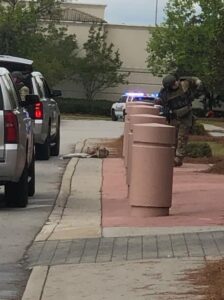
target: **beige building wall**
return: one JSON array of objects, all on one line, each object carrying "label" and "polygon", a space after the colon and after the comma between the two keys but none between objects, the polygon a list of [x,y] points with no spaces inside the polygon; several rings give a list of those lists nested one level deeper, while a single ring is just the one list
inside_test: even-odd
[{"label": "beige building wall", "polygon": [[[113,89],[116,95],[120,94],[124,91],[142,91],[148,93],[153,93],[158,92],[161,86],[161,78],[155,77],[150,74],[148,70],[146,61],[147,57],[147,44],[150,38],[150,28],[145,26],[138,26],[118,25],[106,24],[105,27],[108,32],[108,43],[114,43],[115,49],[119,50],[121,60],[123,61],[123,65],[122,70],[130,72],[129,79],[128,77],[129,85],[122,85],[118,87]],[[108,90],[108,91],[112,93],[112,90]]]},{"label": "beige building wall", "polygon": [[[141,91],[152,94],[159,91],[161,87],[161,78],[154,77],[148,72],[146,63],[147,55],[146,49],[148,41],[150,37],[150,28],[145,26],[139,26],[117,25],[105,23],[104,27],[108,32],[108,44],[113,42],[115,50],[119,50],[121,60],[123,61],[122,72],[130,73],[128,78],[129,84],[125,85],[120,85],[114,88],[109,88],[97,95],[96,99],[106,99],[114,101],[119,98],[122,93],[129,91]],[[83,23],[65,22],[62,24],[67,26],[69,34],[76,34],[79,46],[81,49],[83,44],[88,40],[88,34],[91,24],[89,23]],[[62,89],[63,95],[64,97],[85,98],[85,96],[82,87],[73,82],[66,81],[57,86]],[[101,11],[101,6],[97,6],[94,8],[100,12],[97,14],[98,18]],[[80,9],[78,4],[73,4],[73,8]],[[89,9],[87,4],[86,9]]]},{"label": "beige building wall", "polygon": [[67,26],[66,27],[68,31],[68,34],[74,34],[76,35],[78,44],[80,49],[81,49],[83,45],[88,39],[89,30],[92,24],[88,23],[82,23],[66,22],[62,22],[63,26]]},{"label": "beige building wall", "polygon": [[123,62],[125,67],[136,69],[147,69],[146,62],[147,55],[146,51],[147,43],[150,36],[149,27],[141,26],[116,25],[107,24],[106,23],[105,28],[108,32],[108,42],[113,43],[116,49],[119,49],[121,59]]}]

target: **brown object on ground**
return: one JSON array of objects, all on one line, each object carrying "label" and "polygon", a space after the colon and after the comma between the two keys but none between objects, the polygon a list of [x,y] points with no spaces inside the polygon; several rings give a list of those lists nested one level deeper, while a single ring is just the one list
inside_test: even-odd
[{"label": "brown object on ground", "polygon": [[188,273],[187,277],[191,282],[193,284],[198,287],[198,294],[200,295],[204,295],[204,300],[223,300],[224,298],[224,259],[220,260],[212,261],[207,261],[205,267],[199,270],[196,270],[192,273]]},{"label": "brown object on ground", "polygon": [[207,173],[222,174],[223,176],[224,172],[224,160],[220,161],[215,164],[208,170],[205,172]]},{"label": "brown object on ground", "polygon": [[86,153],[90,155],[93,158],[105,158],[109,156],[109,150],[107,148],[100,145],[96,145],[98,146],[91,147],[87,147]]},{"label": "brown object on ground", "polygon": [[123,135],[118,138],[110,139],[102,141],[101,144],[102,147],[106,147],[109,151],[109,157],[112,158],[118,158],[122,157],[123,141]]}]

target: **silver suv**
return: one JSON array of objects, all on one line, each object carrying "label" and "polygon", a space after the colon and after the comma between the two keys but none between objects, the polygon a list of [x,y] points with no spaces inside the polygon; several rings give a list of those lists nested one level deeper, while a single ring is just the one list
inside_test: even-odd
[{"label": "silver suv", "polygon": [[60,91],[50,90],[45,78],[40,72],[31,72],[31,84],[30,89],[32,94],[35,94],[39,96],[39,101],[35,105],[33,118],[34,120],[34,134],[36,154],[36,158],[42,160],[48,160],[51,154],[53,156],[58,156],[60,151],[60,112],[57,103],[52,97],[62,96]]},{"label": "silver suv", "polygon": [[60,112],[57,103],[54,99],[56,97],[61,96],[61,91],[55,90],[51,90],[48,85],[46,80],[43,75],[39,72],[33,72],[33,61],[31,60],[16,57],[0,55],[0,66],[5,66],[10,72],[19,71],[24,75],[25,84],[29,89],[30,94],[38,95],[39,101],[35,105],[34,109],[30,113],[33,120],[34,134],[35,150],[36,158],[40,160],[49,160],[50,155],[55,156],[59,155],[60,149]]},{"label": "silver suv", "polygon": [[27,106],[32,107],[34,102],[37,101],[37,96],[33,95],[28,95],[25,101],[22,101],[18,92],[15,88],[13,81],[8,70],[0,67],[0,185],[5,185],[5,195],[6,201],[9,206],[24,207],[28,204],[28,196],[33,196],[35,192],[35,163],[33,138],[32,121],[27,110]]}]

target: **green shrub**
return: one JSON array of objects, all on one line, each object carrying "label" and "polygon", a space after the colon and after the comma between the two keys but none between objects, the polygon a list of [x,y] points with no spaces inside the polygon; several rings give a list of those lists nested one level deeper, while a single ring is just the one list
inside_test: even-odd
[{"label": "green shrub", "polygon": [[206,130],[204,128],[203,124],[198,123],[194,123],[194,124],[191,129],[191,132],[189,132],[193,135],[204,135],[206,134]]},{"label": "green shrub", "polygon": [[205,117],[206,114],[204,110],[200,108],[193,108],[192,111],[193,109],[193,114],[197,117]]},{"label": "green shrub", "polygon": [[57,102],[61,113],[78,114],[84,114],[97,115],[110,116],[111,112],[111,110],[112,102],[107,100],[99,100],[89,101],[82,99],[57,98]]},{"label": "green shrub", "polygon": [[192,158],[203,157],[210,157],[212,156],[212,152],[211,148],[208,143],[189,143],[186,148],[186,154],[187,156]]}]

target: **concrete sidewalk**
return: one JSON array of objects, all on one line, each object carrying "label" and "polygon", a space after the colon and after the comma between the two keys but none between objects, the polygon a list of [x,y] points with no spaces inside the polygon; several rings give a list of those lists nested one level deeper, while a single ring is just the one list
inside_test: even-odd
[{"label": "concrete sidewalk", "polygon": [[[47,222],[28,251],[27,256],[27,266],[33,269],[22,299],[27,300],[72,300],[87,299],[91,300],[116,299],[126,299],[130,300],[141,299],[153,300],[182,299],[202,299],[201,292],[193,285],[187,276],[189,272],[201,267],[206,259],[216,259],[224,256],[223,203],[223,176],[200,173],[204,166],[194,166],[185,164],[182,168],[174,170],[174,200],[172,210],[172,216],[150,220],[135,220],[129,216],[127,201],[127,188],[125,184],[124,166],[121,159],[82,159],[72,158],[69,163],[63,176],[61,188],[55,207]],[[92,142],[89,140],[76,146],[76,152],[80,152]]]}]

